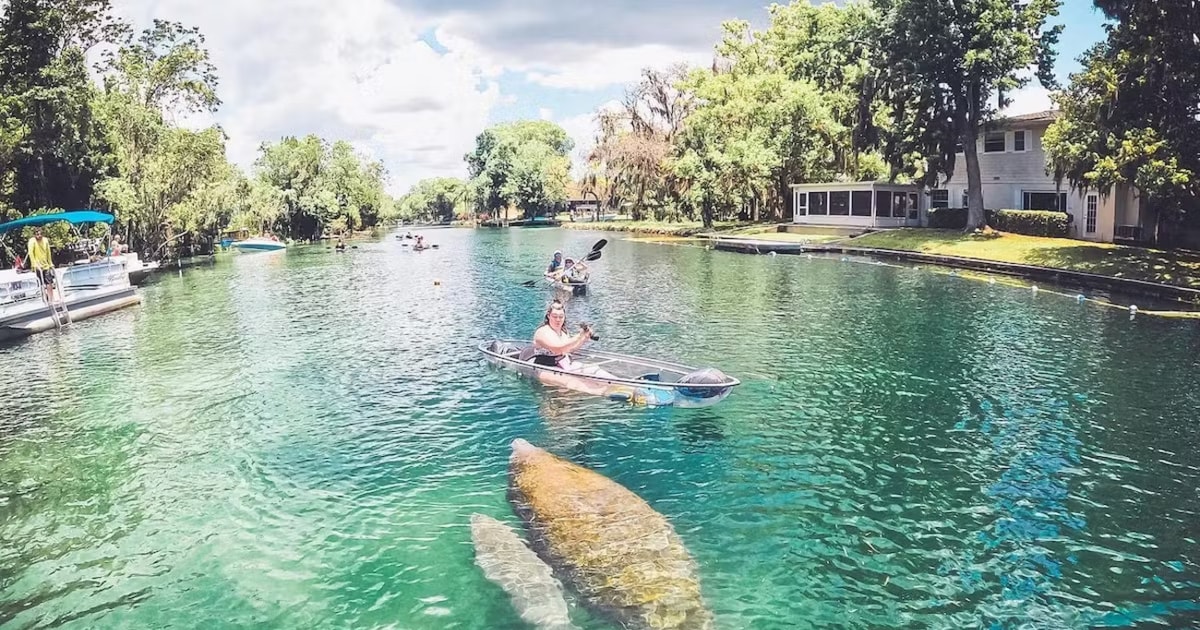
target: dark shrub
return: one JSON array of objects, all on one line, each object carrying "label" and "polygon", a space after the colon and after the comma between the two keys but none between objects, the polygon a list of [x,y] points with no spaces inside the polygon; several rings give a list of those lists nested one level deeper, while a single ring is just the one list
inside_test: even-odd
[{"label": "dark shrub", "polygon": [[989,225],[999,231],[1035,236],[1056,237],[1068,237],[1068,214],[1064,212],[1047,211],[1000,210],[988,218]]}]

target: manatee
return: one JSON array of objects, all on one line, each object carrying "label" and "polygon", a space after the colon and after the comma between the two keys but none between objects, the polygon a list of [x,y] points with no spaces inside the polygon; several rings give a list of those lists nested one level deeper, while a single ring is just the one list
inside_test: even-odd
[{"label": "manatee", "polygon": [[527,527],[534,549],[554,567],[590,607],[627,628],[650,629],[712,629],[713,619],[703,601],[695,563],[669,522],[633,492],[595,472],[573,464],[519,439],[514,440],[509,464],[511,501]]},{"label": "manatee", "polygon": [[532,551],[528,548],[513,529],[493,518],[480,514],[472,514],[471,519],[471,531],[475,552],[475,560],[487,579],[500,586],[510,597],[514,606],[522,619],[540,629],[549,630],[565,630],[574,628],[569,619],[568,609],[559,581],[554,577],[550,568]]}]

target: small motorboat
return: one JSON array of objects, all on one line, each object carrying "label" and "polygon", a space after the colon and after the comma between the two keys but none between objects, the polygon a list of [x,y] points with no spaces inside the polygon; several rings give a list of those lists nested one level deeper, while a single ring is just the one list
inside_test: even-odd
[{"label": "small motorboat", "polygon": [[484,343],[478,349],[494,364],[536,379],[545,384],[583,392],[637,405],[656,406],[704,407],[716,404],[725,398],[740,381],[714,368],[696,368],[659,360],[593,350],[579,350],[570,354],[571,362],[582,366],[582,370],[566,370],[533,362],[537,354],[530,341],[499,339]]},{"label": "small motorboat", "polygon": [[286,244],[282,242],[269,237],[259,236],[232,243],[232,247],[236,249],[250,251],[273,251],[286,249]]}]

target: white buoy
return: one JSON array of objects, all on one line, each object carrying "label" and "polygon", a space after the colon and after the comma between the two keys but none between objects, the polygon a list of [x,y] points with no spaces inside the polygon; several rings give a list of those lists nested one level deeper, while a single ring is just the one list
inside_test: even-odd
[{"label": "white buoy", "polygon": [[992,279],[991,277],[989,282],[991,285],[995,285],[996,283],[996,279],[993,277]]},{"label": "white buoy", "polygon": [[951,270],[950,273],[951,276],[957,276],[958,274],[956,270]]},{"label": "white buoy", "polygon": [[841,259],[842,262],[844,262],[848,261],[848,257],[843,256]]},{"label": "white buoy", "polygon": [[810,260],[814,258],[813,253],[812,255],[811,253],[807,255],[807,258]]},{"label": "white buoy", "polygon": [[1034,284],[1031,288],[1032,292],[1036,294],[1038,291],[1038,287],[1035,285]]},{"label": "white buoy", "polygon": [[778,253],[774,251],[770,251],[769,254],[771,256],[776,256],[777,254]]},{"label": "white buoy", "polygon": [[1081,303],[1085,301],[1086,297],[1082,294],[1078,294],[1076,297],[1077,301]]},{"label": "white buoy", "polygon": [[1130,305],[1129,310],[1130,314],[1132,315],[1136,315],[1138,311],[1138,307],[1135,305]]}]

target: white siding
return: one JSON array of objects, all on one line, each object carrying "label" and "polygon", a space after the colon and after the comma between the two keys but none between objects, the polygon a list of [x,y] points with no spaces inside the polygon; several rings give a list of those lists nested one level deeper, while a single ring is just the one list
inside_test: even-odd
[{"label": "white siding", "polygon": [[[1071,236],[1083,238],[1083,223],[1086,206],[1086,192],[1072,191],[1065,182],[1060,186],[1056,184],[1052,175],[1046,168],[1046,159],[1041,140],[1048,124],[1042,123],[1024,129],[1026,151],[1015,152],[1014,130],[1006,131],[1006,151],[1002,153],[985,153],[982,133],[977,144],[984,206],[989,209],[1021,209],[1023,205],[1023,192],[1061,192],[1067,194],[1067,212],[1072,215]],[[957,154],[953,176],[938,188],[949,188],[952,207],[958,205],[967,186],[965,157],[961,154]],[[1111,226],[1107,229],[1087,237],[1098,241],[1104,235],[1111,241]]]}]

